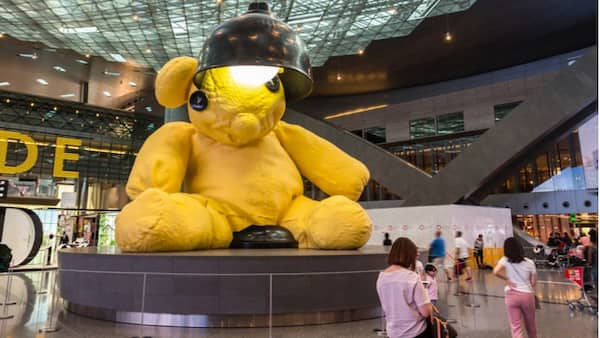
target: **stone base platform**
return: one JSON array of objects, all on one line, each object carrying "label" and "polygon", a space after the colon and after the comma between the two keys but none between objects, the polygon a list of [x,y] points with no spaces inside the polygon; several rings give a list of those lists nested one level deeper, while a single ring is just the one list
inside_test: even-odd
[{"label": "stone base platform", "polygon": [[75,313],[94,318],[136,324],[190,327],[260,327],[323,324],[381,317],[381,312],[375,286],[379,271],[385,268],[387,254],[382,247],[366,247],[361,249],[333,251],[298,249],[233,249],[143,254],[122,253],[116,249],[72,248],[59,250],[59,287],[68,309]]}]

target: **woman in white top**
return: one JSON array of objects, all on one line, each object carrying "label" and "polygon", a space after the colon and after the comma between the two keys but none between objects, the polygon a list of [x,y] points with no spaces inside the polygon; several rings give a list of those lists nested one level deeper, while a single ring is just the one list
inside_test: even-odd
[{"label": "woman in white top", "polygon": [[504,240],[504,256],[499,261],[493,271],[495,276],[506,281],[505,294],[505,303],[510,324],[513,338],[521,338],[525,336],[524,331],[526,330],[529,338],[537,338],[535,318],[535,299],[534,299],[536,279],[536,271],[535,264],[529,259],[524,257],[524,249],[515,237]]},{"label": "woman in white top", "polygon": [[432,306],[426,290],[422,284],[421,279],[414,270],[417,254],[417,247],[409,238],[401,237],[394,241],[388,257],[388,267],[379,274],[376,287],[386,320],[386,330],[389,338],[427,338],[431,337],[427,321],[432,312]]}]

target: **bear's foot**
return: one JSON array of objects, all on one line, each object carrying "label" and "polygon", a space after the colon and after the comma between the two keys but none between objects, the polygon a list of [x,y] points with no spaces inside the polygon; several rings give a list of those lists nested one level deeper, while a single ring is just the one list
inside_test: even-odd
[{"label": "bear's foot", "polygon": [[323,200],[319,202],[305,220],[306,227],[305,231],[306,239],[306,246],[310,248],[327,249],[356,249],[363,246],[367,242],[371,235],[372,223],[365,210],[357,203],[343,196],[336,195]]},{"label": "bear's foot", "polygon": [[189,250],[228,247],[232,237],[232,233],[225,217],[211,209],[191,194],[181,193],[169,194],[154,187],[143,192],[134,200],[124,207],[116,220],[116,242],[122,251],[131,252],[184,251]]}]

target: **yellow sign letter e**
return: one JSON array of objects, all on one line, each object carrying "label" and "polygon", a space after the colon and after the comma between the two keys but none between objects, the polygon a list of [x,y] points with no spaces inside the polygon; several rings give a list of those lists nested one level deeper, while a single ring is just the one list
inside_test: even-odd
[{"label": "yellow sign letter e", "polygon": [[53,177],[74,178],[78,178],[80,174],[76,171],[64,171],[64,160],[77,161],[79,158],[79,154],[75,153],[66,153],[66,146],[74,146],[78,148],[81,146],[81,140],[69,138],[57,137],[56,142],[55,154],[53,172]]}]

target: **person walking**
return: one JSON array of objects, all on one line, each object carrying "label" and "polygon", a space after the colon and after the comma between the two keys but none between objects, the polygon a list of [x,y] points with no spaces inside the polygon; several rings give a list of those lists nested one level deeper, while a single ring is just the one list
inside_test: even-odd
[{"label": "person walking", "polygon": [[583,256],[585,260],[584,273],[584,289],[588,290],[597,284],[596,282],[597,276],[597,233],[593,229],[589,231],[589,237],[584,237],[585,239],[581,241],[584,245],[583,252]]},{"label": "person walking", "polygon": [[505,303],[511,329],[512,338],[525,338],[524,331],[525,329],[529,338],[537,338],[537,334],[535,318],[535,292],[534,288],[537,280],[536,270],[534,262],[529,259],[524,257],[524,250],[522,246],[516,238],[512,237],[505,240],[504,245],[504,255],[499,261],[493,270],[493,274],[506,282],[505,293]]},{"label": "person walking", "polygon": [[445,256],[446,256],[445,243],[444,239],[442,237],[442,232],[438,230],[435,233],[435,239],[431,242],[429,252],[429,260],[439,269],[443,269],[446,275],[448,281],[452,281],[451,274],[449,270],[444,264]]},{"label": "person walking", "polygon": [[55,241],[54,234],[49,234],[48,238],[49,240],[47,249],[47,253],[46,260],[47,258],[46,264],[47,266],[51,265],[52,261],[52,256],[54,249],[55,245]]},{"label": "person walking", "polygon": [[463,270],[465,271],[467,276],[466,281],[471,281],[472,277],[471,268],[467,265],[467,261],[469,257],[469,246],[465,239],[461,237],[463,236],[461,231],[457,231],[455,241],[456,255],[455,253],[457,268],[457,273],[456,278],[458,279]]},{"label": "person walking", "polygon": [[382,243],[384,247],[391,246],[392,244],[392,242],[389,236],[390,236],[388,232],[384,233],[384,238],[383,243]]},{"label": "person walking", "polygon": [[8,272],[11,266],[11,262],[13,257],[12,254],[12,250],[4,243],[0,243],[0,272]]},{"label": "person walking", "polygon": [[484,246],[483,235],[479,234],[474,243],[473,250],[474,250],[474,254],[478,268],[482,270],[485,266],[484,267],[483,256],[483,250]]},{"label": "person walking", "polygon": [[427,321],[432,313],[432,306],[428,294],[415,270],[415,263],[417,259],[417,247],[409,238],[401,237],[394,241],[388,257],[388,267],[379,274],[376,284],[376,288],[386,321],[386,331],[389,338],[430,338],[431,334]]},{"label": "person walking", "polygon": [[568,232],[564,232],[562,237],[561,239],[563,243],[567,246],[567,249],[571,247],[573,245],[573,241],[570,236]]},{"label": "person walking", "polygon": [[63,245],[68,245],[70,243],[70,239],[66,232],[64,230],[61,236],[59,244],[62,246]]}]

